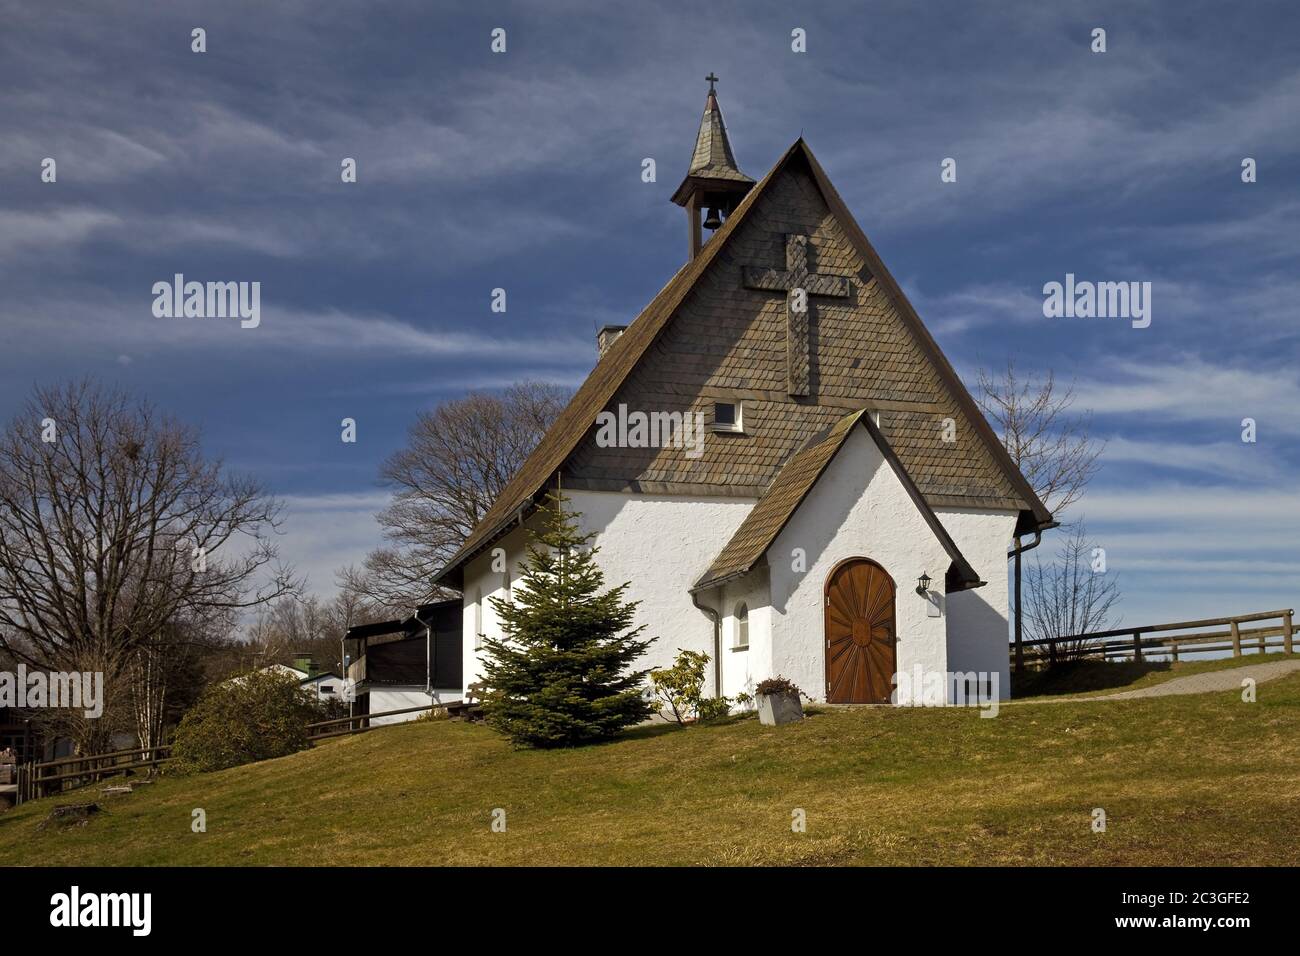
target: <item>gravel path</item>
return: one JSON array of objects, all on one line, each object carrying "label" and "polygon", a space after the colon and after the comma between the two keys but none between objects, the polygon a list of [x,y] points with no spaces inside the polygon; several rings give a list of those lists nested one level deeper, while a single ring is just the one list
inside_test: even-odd
[{"label": "gravel path", "polygon": [[1119,700],[1226,691],[1240,689],[1242,680],[1251,677],[1258,683],[1278,678],[1300,669],[1300,659],[1287,660],[1238,667],[1175,678],[1149,687],[1111,694],[1077,698],[1072,700]]}]

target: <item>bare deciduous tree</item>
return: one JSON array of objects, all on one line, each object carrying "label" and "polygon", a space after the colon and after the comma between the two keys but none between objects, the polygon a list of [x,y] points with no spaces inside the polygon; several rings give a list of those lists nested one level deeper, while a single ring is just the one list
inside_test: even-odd
[{"label": "bare deciduous tree", "polygon": [[332,599],[326,601],[314,596],[287,595],[261,609],[246,631],[247,640],[240,647],[242,670],[277,663],[289,665],[298,654],[308,654],[321,669],[331,669],[343,677],[341,638],[350,627],[384,620],[383,610],[344,586]]},{"label": "bare deciduous tree", "polygon": [[[1012,360],[998,376],[983,368],[978,371],[976,401],[997,430],[1006,450],[1049,511],[1058,517],[1080,499],[1097,470],[1104,442],[1092,439],[1089,417],[1071,414],[1074,398],[1073,387],[1059,390],[1052,370],[1041,377],[1019,375]],[[1113,577],[1100,581],[1086,581],[1079,577],[1078,541],[1072,534],[1062,551],[1062,564],[1043,568],[1036,554],[1036,568],[1031,570],[1027,615],[1036,634],[1053,637],[1080,632],[1067,629],[1081,622],[1105,620],[1112,605],[1118,598],[1118,587]],[[1021,667],[1022,618],[1021,613],[1021,538],[1017,538],[1014,554],[1016,611],[1014,633],[1016,667]]]},{"label": "bare deciduous tree", "polygon": [[[160,710],[166,687],[138,685],[163,680],[167,669],[149,663],[174,636],[171,630],[180,619],[206,620],[269,601],[293,588],[288,570],[280,565],[270,536],[279,523],[279,504],[250,479],[232,475],[202,454],[197,433],[123,394],[84,382],[56,388],[38,388],[0,440],[0,642],[28,665],[48,670],[101,672],[119,712],[128,706],[130,668],[150,712]],[[109,721],[93,721],[80,727],[77,741],[84,753],[99,750],[107,743]],[[136,731],[144,743],[152,743],[161,724],[149,717]]]},{"label": "bare deciduous tree", "polygon": [[983,368],[978,371],[976,400],[981,409],[992,422],[1009,454],[1049,511],[1058,516],[1079,499],[1099,466],[1098,460],[1105,443],[1092,439],[1088,417],[1069,414],[1074,401],[1073,388],[1058,389],[1053,372],[1049,371],[1042,377],[1019,375],[1013,362],[1008,361],[1005,372],[996,376]]},{"label": "bare deciduous tree", "polygon": [[199,616],[182,612],[151,639],[140,643],[135,652],[128,658],[123,681],[130,702],[133,727],[141,746],[156,746],[162,742],[165,725],[177,720],[197,698],[206,682],[205,665],[210,655],[224,649],[231,624],[229,615]]},{"label": "bare deciduous tree", "polygon": [[[1114,625],[1112,610],[1120,595],[1117,574],[1097,565],[1097,551],[1081,521],[1068,526],[1068,535],[1059,545],[1057,559],[1045,566],[1038,557],[1027,570],[1027,627],[1032,639],[1056,640],[1093,631],[1112,629]],[[1069,641],[1057,645],[1057,659],[1064,660],[1079,656],[1088,646],[1088,641]]]},{"label": "bare deciduous tree", "polygon": [[511,387],[501,396],[475,392],[461,399],[446,402],[420,415],[410,430],[408,447],[396,453],[382,465],[381,476],[395,491],[393,503],[378,516],[389,545],[367,555],[364,570],[350,569],[344,573],[346,586],[391,610],[406,608],[440,596],[432,586],[432,578],[466,538],[523,463],[568,400],[570,392],[562,387],[527,381]]}]

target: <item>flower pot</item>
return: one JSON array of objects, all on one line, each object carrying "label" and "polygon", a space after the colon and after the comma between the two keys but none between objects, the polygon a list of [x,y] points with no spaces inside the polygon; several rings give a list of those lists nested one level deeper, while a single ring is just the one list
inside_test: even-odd
[{"label": "flower pot", "polygon": [[803,719],[803,712],[799,692],[787,691],[771,694],[759,694],[756,698],[758,714],[761,725],[778,726]]}]

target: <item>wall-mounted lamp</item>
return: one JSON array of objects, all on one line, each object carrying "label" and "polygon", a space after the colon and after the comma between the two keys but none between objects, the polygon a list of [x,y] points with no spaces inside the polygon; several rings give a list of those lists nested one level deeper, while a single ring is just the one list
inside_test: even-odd
[{"label": "wall-mounted lamp", "polygon": [[931,580],[927,574],[923,572],[919,578],[916,590],[917,593],[922,596],[926,596],[928,593]]}]

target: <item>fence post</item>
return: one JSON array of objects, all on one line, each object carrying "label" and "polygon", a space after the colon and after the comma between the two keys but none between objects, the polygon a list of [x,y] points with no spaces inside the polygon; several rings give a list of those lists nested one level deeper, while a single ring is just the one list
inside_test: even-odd
[{"label": "fence post", "polygon": [[1057,662],[1057,643],[1054,638],[1050,640],[1049,647],[1049,666],[1055,666]]},{"label": "fence post", "polygon": [[1134,661],[1139,663],[1143,661],[1142,646],[1142,639],[1140,631],[1135,630],[1133,633],[1134,639]]},{"label": "fence post", "polygon": [[1234,619],[1230,621],[1230,625],[1233,649],[1233,657],[1241,657],[1241,643],[1240,639],[1239,626],[1237,621]]},{"label": "fence post", "polygon": [[1292,653],[1293,645],[1292,636],[1293,632],[1292,627],[1292,610],[1286,610],[1283,614],[1283,625],[1284,651],[1288,654]]},{"label": "fence post", "polygon": [[1169,641],[1170,645],[1173,662],[1178,662],[1178,642],[1176,638]]}]

